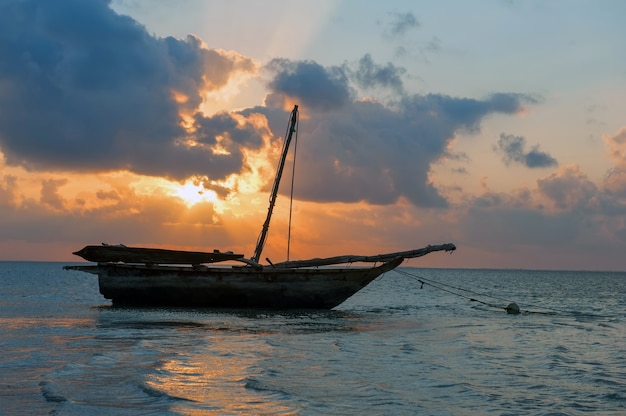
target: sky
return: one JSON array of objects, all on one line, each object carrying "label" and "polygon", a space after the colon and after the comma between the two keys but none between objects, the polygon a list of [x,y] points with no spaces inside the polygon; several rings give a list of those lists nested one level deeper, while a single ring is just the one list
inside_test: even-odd
[{"label": "sky", "polygon": [[455,243],[454,254],[436,253],[404,263],[416,267],[626,270],[626,57],[624,53],[626,2],[615,0],[354,1],[67,0],[0,0],[0,260],[79,261],[72,253],[86,245],[103,243],[194,250],[230,250],[251,257],[267,211],[269,196],[291,109],[297,104],[300,110],[294,152],[290,153],[263,256],[274,262],[286,261],[292,172],[293,178],[290,260],[351,254],[366,255],[415,249],[431,244]]}]

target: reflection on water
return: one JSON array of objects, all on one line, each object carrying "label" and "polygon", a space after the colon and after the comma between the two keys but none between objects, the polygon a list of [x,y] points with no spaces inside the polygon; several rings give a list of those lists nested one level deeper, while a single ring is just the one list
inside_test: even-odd
[{"label": "reflection on water", "polygon": [[43,396],[50,402],[60,403],[63,408],[87,411],[93,407],[122,409],[145,408],[191,415],[217,411],[221,414],[296,414],[302,406],[278,385],[285,383],[281,378],[276,385],[271,380],[278,376],[286,362],[314,360],[296,377],[290,373],[293,384],[300,385],[314,375],[320,366],[304,349],[285,349],[292,337],[308,337],[328,333],[368,330],[381,324],[355,313],[340,311],[242,311],[99,307],[94,327],[94,336],[75,338],[64,345],[82,358],[48,374],[41,387]]},{"label": "reflection on water", "polygon": [[225,339],[215,340],[172,356],[161,364],[159,368],[149,376],[146,384],[153,389],[175,399],[172,403],[171,409],[186,414],[202,414],[203,411],[212,410],[227,414],[233,414],[241,412],[257,414],[287,414],[295,410],[279,399],[275,399],[276,392],[248,388],[249,378],[259,366],[259,361],[272,353],[272,348],[264,342],[244,341],[235,338],[231,340]]},{"label": "reflection on water", "polygon": [[254,334],[266,334],[281,333],[350,331],[354,330],[353,326],[365,320],[365,315],[349,311],[333,310],[260,310],[194,309],[184,308],[141,308],[109,306],[98,308],[97,324],[99,328],[146,329],[174,329],[178,331],[192,330],[217,331],[224,331],[229,333]]}]

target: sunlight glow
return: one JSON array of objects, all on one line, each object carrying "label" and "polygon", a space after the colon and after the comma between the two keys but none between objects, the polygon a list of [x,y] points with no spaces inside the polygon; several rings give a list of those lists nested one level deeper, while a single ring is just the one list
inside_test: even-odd
[{"label": "sunlight glow", "polygon": [[217,195],[214,191],[206,189],[200,184],[196,184],[192,181],[188,181],[181,185],[173,184],[168,186],[172,196],[178,197],[184,201],[187,206],[192,206],[200,202],[210,202],[214,203],[218,200]]},{"label": "sunlight glow", "polygon": [[215,138],[216,142],[214,146],[212,147],[211,148],[212,153],[216,155],[230,155],[230,153],[224,143],[226,143],[230,140],[227,136],[223,135],[217,135]]}]

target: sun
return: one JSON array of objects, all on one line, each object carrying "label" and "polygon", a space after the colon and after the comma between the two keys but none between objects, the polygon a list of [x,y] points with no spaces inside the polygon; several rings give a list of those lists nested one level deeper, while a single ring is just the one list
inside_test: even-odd
[{"label": "sun", "polygon": [[182,199],[185,203],[189,207],[201,202],[209,202],[213,203],[217,202],[217,195],[214,191],[204,188],[203,186],[194,184],[193,181],[188,181],[182,184],[173,184],[169,186],[172,196]]}]

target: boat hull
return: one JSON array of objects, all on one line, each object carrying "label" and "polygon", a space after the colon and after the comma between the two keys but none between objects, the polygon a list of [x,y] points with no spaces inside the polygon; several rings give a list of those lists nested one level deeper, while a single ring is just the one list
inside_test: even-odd
[{"label": "boat hull", "polygon": [[249,267],[207,267],[155,266],[120,264],[100,264],[96,266],[84,266],[78,270],[90,271],[98,274],[100,293],[116,305],[177,306],[240,308],[319,309],[330,309],[340,304],[382,274],[400,265],[403,259],[398,258],[376,267],[366,268],[330,268],[284,269],[267,267],[260,271]]}]

